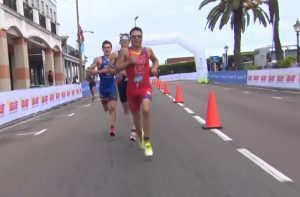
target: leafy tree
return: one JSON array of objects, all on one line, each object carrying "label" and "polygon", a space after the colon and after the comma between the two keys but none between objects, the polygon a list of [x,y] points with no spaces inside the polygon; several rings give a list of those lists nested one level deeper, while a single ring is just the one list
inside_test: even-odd
[{"label": "leafy tree", "polygon": [[210,12],[207,17],[207,22],[206,26],[212,31],[214,30],[216,24],[220,19],[219,29],[222,29],[224,25],[226,25],[230,19],[231,24],[231,28],[234,32],[234,65],[239,67],[241,60],[241,37],[250,22],[250,15],[249,11],[252,11],[254,19],[254,22],[259,21],[265,28],[269,22],[269,18],[267,13],[258,5],[264,4],[263,0],[203,0],[199,7],[199,11],[206,5],[217,1],[219,2]]}]

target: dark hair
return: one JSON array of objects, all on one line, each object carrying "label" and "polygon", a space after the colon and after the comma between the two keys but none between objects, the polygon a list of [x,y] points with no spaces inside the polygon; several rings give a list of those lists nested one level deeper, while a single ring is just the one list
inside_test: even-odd
[{"label": "dark hair", "polygon": [[130,35],[132,35],[132,32],[135,31],[140,31],[143,35],[143,32],[141,28],[139,27],[133,27],[130,31]]},{"label": "dark hair", "polygon": [[103,40],[102,47],[103,48],[105,44],[109,44],[112,48],[112,45],[110,41],[106,40],[104,42]]}]

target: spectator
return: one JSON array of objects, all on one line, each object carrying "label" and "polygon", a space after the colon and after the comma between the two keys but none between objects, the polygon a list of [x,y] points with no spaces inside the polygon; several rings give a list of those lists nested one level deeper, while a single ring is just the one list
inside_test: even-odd
[{"label": "spectator", "polygon": [[53,74],[51,70],[49,70],[48,75],[48,80],[49,86],[52,86],[53,84]]}]

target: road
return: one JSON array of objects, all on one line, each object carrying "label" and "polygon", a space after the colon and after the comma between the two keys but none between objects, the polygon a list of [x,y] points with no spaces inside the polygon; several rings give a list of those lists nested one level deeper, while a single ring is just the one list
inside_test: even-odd
[{"label": "road", "polygon": [[[91,103],[89,99],[83,99],[15,125],[0,130],[0,196],[9,197],[51,197],[70,196],[74,197],[119,196],[200,196],[206,197],[216,196],[221,197],[286,196],[293,197],[299,196],[299,172],[296,168],[299,164],[299,158],[297,153],[300,149],[298,128],[300,124],[297,117],[299,106],[299,93],[253,89],[238,86],[200,85],[193,82],[181,82],[184,101],[184,106],[175,105],[170,98],[154,87],[153,94],[153,133],[152,140],[154,152],[154,157],[150,159],[145,158],[138,145],[128,141],[130,126],[119,104],[117,111],[118,115],[116,124],[117,136],[113,138],[109,137],[107,131],[108,127],[106,123],[108,118],[103,112],[99,102]],[[215,94],[221,122],[223,129],[219,131],[203,130],[195,115],[205,119],[206,109],[209,90],[213,90]],[[248,158],[249,151],[283,174],[271,174]],[[177,81],[170,83],[171,95],[174,95]]]}]

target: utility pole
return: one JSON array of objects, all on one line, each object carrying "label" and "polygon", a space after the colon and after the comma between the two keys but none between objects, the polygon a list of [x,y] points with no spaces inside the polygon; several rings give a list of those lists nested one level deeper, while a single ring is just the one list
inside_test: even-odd
[{"label": "utility pole", "polygon": [[[81,44],[80,40],[78,40],[78,44],[79,56],[79,67],[80,79],[79,79],[81,83],[84,79],[84,75],[83,77],[84,74],[83,69],[82,59]],[[79,11],[78,0],[76,0],[76,5],[77,21],[77,35],[78,33],[80,24],[79,23]]]}]

